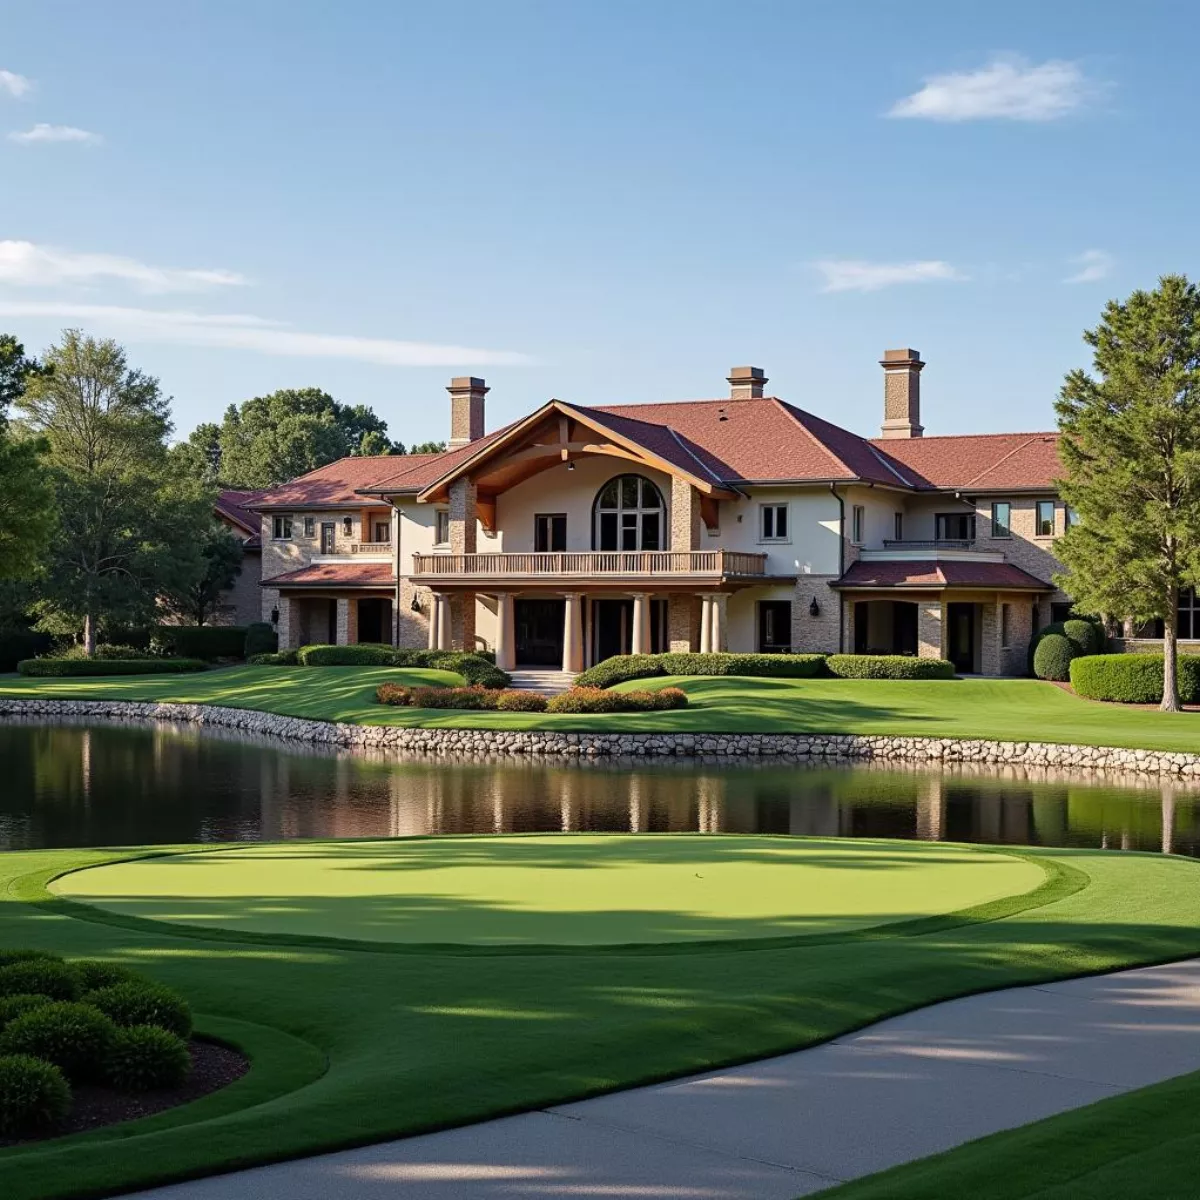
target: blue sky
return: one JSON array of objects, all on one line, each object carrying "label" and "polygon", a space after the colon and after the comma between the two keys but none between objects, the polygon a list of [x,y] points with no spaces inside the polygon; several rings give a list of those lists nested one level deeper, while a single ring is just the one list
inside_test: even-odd
[{"label": "blue sky", "polygon": [[375,408],[406,442],[446,435],[449,375],[471,372],[489,379],[489,426],[519,415],[552,396],[586,404],[721,396],[730,365],[765,367],[772,392],[858,431],[875,432],[881,415],[883,348],[915,345],[926,359],[923,404],[927,433],[1047,428],[1063,372],[1088,360],[1080,335],[1106,302],[1173,270],[1197,272],[1194,45],[1200,18],[1189,3],[756,3],[750,2],[440,3],[4,2],[0,17],[0,326],[39,350],[66,324],[118,337],[174,398],[180,434],[233,403],[278,387],[312,385]]}]

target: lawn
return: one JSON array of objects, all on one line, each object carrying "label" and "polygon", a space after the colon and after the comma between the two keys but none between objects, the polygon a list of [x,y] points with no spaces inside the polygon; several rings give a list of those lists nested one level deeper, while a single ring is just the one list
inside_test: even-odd
[{"label": "lawn", "polygon": [[623,686],[679,686],[688,692],[692,706],[682,711],[613,715],[559,715],[387,708],[374,702],[374,690],[381,681],[461,683],[452,673],[380,667],[274,668],[244,666],[194,675],[43,680],[12,678],[0,679],[0,697],[154,700],[204,703],[258,709],[285,715],[370,724],[470,728],[708,732],[825,732],[1057,742],[1177,751],[1200,751],[1200,713],[1165,714],[1152,710],[1084,701],[1058,686],[1030,679],[962,679],[946,681],[907,681],[717,677],[659,678]]},{"label": "lawn", "polygon": [[[255,1064],[244,1080],[193,1105],[122,1127],[0,1151],[5,1200],[97,1195],[184,1176],[468,1122],[810,1045],[895,1013],[955,995],[1200,954],[1200,865],[1175,857],[1065,850],[989,850],[892,842],[834,843],[692,835],[675,838],[561,836],[536,839],[460,839],[412,842],[411,869],[432,879],[436,857],[472,856],[481,880],[465,895],[446,887],[437,906],[467,913],[496,906],[518,931],[528,910],[551,919],[588,901],[593,914],[628,887],[637,898],[661,870],[715,879],[706,905],[689,898],[645,916],[656,936],[672,926],[680,936],[667,945],[434,945],[322,939],[328,932],[362,932],[361,923],[326,924],[331,892],[378,892],[377,873],[390,877],[400,898],[411,895],[402,847],[378,842],[312,845],[311,890],[287,896],[289,934],[198,928],[194,909],[182,913],[187,926],[88,907],[46,890],[69,870],[117,862],[141,853],[130,849],[11,852],[0,858],[0,942],[131,963],[191,997],[201,1029],[245,1045]],[[780,902],[748,895],[747,856],[755,864],[776,845],[798,855],[796,870],[813,872],[800,889],[818,919],[811,934],[720,940]],[[187,902],[222,889],[215,859],[245,851],[189,846],[186,858],[136,869],[188,872]],[[253,899],[246,872],[262,868],[264,903],[277,883],[269,857],[254,866],[242,860],[237,905]],[[998,858],[969,886],[956,877],[959,852]],[[844,904],[820,900],[821,882],[842,871]],[[166,886],[149,888],[150,913],[171,917]],[[332,883],[323,875],[360,872],[372,880]],[[856,886],[870,890],[873,903],[849,903]],[[922,876],[927,891],[947,886],[946,897],[920,897]],[[1032,891],[1031,866],[1045,877]],[[70,887],[89,887],[85,872]],[[618,919],[609,936],[626,934]]]}]

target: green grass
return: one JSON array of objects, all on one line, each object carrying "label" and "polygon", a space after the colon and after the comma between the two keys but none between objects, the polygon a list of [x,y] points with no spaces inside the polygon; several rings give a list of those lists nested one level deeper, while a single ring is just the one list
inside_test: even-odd
[{"label": "green grass", "polygon": [[191,676],[0,681],[0,697],[154,700],[218,704],[319,719],[402,726],[525,729],[709,732],[829,732],[1056,742],[1193,752],[1200,750],[1200,713],[1169,714],[1085,701],[1054,685],[1028,679],[966,679],[943,681],[737,678],[656,678],[621,687],[679,686],[688,692],[692,705],[686,710],[620,715],[559,715],[387,708],[374,702],[375,688],[383,681],[461,683],[460,677],[444,672],[389,668],[271,668],[237,667]]},{"label": "green grass", "polygon": [[[810,1045],[898,1012],[966,993],[1200,954],[1200,878],[1196,862],[1163,856],[1038,849],[1004,852],[1041,865],[1048,881],[1023,899],[990,901],[956,915],[780,942],[686,942],[667,947],[569,947],[538,954],[533,948],[381,946],[196,929],[105,913],[50,895],[45,885],[68,871],[130,857],[132,850],[11,852],[0,857],[0,942],[128,963],[188,995],[201,1028],[249,1047],[254,1069],[232,1089],[150,1119],[42,1144],[0,1150],[5,1200],[95,1195],[213,1171],[473,1121]],[[561,872],[566,893],[575,870],[624,870],[623,853],[644,862],[643,837],[614,838],[603,856],[583,838],[568,836],[534,842],[539,868]],[[851,847],[884,875],[889,860],[914,853],[911,843],[876,843]],[[478,838],[469,844],[485,869],[512,856],[513,842]],[[719,936],[726,927],[681,904],[677,920]],[[714,852],[706,834],[684,839],[702,873]],[[288,901],[300,912],[322,913],[326,898],[296,893]],[[742,840],[730,837],[721,853],[737,856]],[[757,857],[762,838],[743,847]]]},{"label": "green grass", "polygon": [[69,874],[51,885],[53,893],[127,916],[251,932],[379,941],[516,945],[657,943],[704,938],[773,938],[838,932],[928,917],[1032,891],[1044,882],[1044,872],[1027,859],[975,849],[918,843],[864,852],[863,841],[786,841],[771,837],[711,838],[664,835],[633,840],[623,836],[585,834],[573,839],[569,866],[561,860],[561,835],[393,841],[307,842],[137,859]]}]

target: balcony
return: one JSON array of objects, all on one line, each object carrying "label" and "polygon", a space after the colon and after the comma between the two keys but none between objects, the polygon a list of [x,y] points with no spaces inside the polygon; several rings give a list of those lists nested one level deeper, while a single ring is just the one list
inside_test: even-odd
[{"label": "balcony", "polygon": [[976,549],[975,538],[965,539],[885,539],[882,543],[882,549],[864,549],[860,551],[860,560],[865,562],[896,561],[952,561],[1005,562],[1005,555],[999,549]]},{"label": "balcony", "polygon": [[424,582],[614,582],[633,581],[718,583],[727,580],[766,578],[766,554],[717,550],[700,551],[614,551],[523,553],[413,554],[413,577]]},{"label": "balcony", "polygon": [[353,556],[362,554],[389,557],[392,552],[392,545],[389,539],[382,541],[354,541],[350,543],[350,552]]}]

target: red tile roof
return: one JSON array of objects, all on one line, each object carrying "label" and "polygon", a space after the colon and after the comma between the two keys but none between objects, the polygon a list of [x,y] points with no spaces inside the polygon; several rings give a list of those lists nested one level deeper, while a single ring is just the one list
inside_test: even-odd
[{"label": "red tile roof", "polygon": [[1054,591],[1052,585],[1009,563],[962,560],[911,560],[907,561],[861,561],[853,563],[840,579],[831,585],[836,588],[899,588],[937,590],[948,588],[973,588]]},{"label": "red tile roof", "polygon": [[369,487],[381,478],[419,469],[427,464],[447,458],[447,455],[428,454],[399,456],[353,456],[340,459],[259,494],[256,508],[333,507],[362,507],[366,501],[360,490]]},{"label": "red tile roof", "polygon": [[380,562],[376,563],[332,563],[314,564],[283,574],[262,580],[262,586],[277,587],[338,585],[343,586],[384,587],[396,585],[396,577],[392,564]]},{"label": "red tile roof", "polygon": [[1051,432],[973,435],[955,435],[906,439],[876,439],[871,443],[880,453],[896,461],[900,469],[915,476],[914,482],[921,488],[968,488],[988,490],[1053,488],[1053,481],[1064,473],[1057,454],[1058,435]]},{"label": "red tile roof", "polygon": [[261,528],[259,514],[248,506],[257,501],[263,493],[259,491],[233,490],[224,490],[218,494],[214,507],[219,515],[232,522],[247,535],[243,540],[244,547],[250,549],[260,548],[261,544],[260,532]]}]

